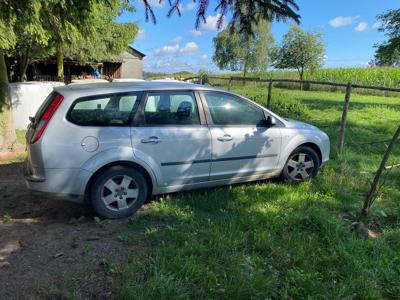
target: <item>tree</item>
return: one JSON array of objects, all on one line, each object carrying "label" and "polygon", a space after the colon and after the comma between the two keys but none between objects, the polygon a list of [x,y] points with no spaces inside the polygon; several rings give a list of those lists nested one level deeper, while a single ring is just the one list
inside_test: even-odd
[{"label": "tree", "polygon": [[[76,59],[85,62],[101,60],[114,54],[119,54],[133,41],[139,29],[135,23],[117,23],[113,20],[124,10],[133,11],[133,7],[127,2],[123,0],[94,1],[79,7],[73,0],[53,0],[48,2],[38,2],[32,1],[36,4],[18,14],[18,22],[15,26],[16,42],[14,49],[8,55],[17,59],[17,81],[26,81],[26,70],[32,60],[57,55],[58,78],[62,80],[64,74],[63,65],[64,58]],[[72,9],[68,6],[72,4]]]},{"label": "tree", "polygon": [[303,80],[304,72],[306,70],[312,71],[323,66],[325,48],[322,39],[322,33],[304,32],[299,27],[292,25],[288,33],[287,32],[283,37],[281,45],[278,50],[276,56],[276,60],[274,66],[279,69],[296,69],[299,74],[300,80]]},{"label": "tree", "polygon": [[374,64],[380,66],[400,66],[400,9],[394,9],[386,12],[377,16],[378,20],[379,20],[381,25],[378,31],[384,32],[389,39],[384,43],[375,45],[376,48]]},{"label": "tree", "polygon": [[15,33],[13,27],[16,21],[16,3],[10,3],[2,1],[0,4],[0,152],[14,149],[17,141],[15,132],[13,125],[11,106],[10,88],[9,85],[5,60],[5,51],[11,48],[15,45]]},{"label": "tree", "polygon": [[74,42],[68,44],[64,49],[64,56],[73,59],[77,59],[84,62],[100,61],[115,54],[119,54],[125,50],[128,45],[132,43],[138,31],[138,26],[134,23],[118,23],[114,21],[116,16],[127,10],[133,13],[134,9],[128,2],[119,0],[110,0],[106,2],[95,3],[90,11],[90,15],[87,17],[87,21],[90,26],[77,35]]},{"label": "tree", "polygon": [[271,61],[271,57],[274,47],[274,39],[270,31],[271,24],[264,20],[260,20],[257,25],[254,26],[250,35],[240,30],[240,26],[238,24],[232,25],[222,31],[213,39],[215,51],[213,58],[213,60],[220,69],[228,69],[232,71],[242,71],[245,77],[248,71],[258,71],[256,72],[266,71]]},{"label": "tree", "polygon": [[[299,9],[296,0],[271,0],[267,1],[263,0],[218,0],[214,11],[220,14],[217,24],[218,29],[221,29],[224,22],[224,19],[229,12],[232,16],[230,24],[237,24],[240,30],[250,35],[260,20],[272,21],[285,21],[289,18],[299,24],[300,20],[300,16],[296,13]],[[195,28],[198,29],[201,22],[206,23],[206,13],[209,6],[209,0],[194,0],[192,1],[198,3],[195,22]],[[170,7],[167,16],[169,17],[176,13],[180,16],[181,15],[180,8],[183,1],[179,0],[172,1],[168,0]],[[146,21],[150,19],[154,23],[156,23],[156,18],[149,0],[144,0]],[[163,0],[159,0],[159,4],[163,2]]]}]

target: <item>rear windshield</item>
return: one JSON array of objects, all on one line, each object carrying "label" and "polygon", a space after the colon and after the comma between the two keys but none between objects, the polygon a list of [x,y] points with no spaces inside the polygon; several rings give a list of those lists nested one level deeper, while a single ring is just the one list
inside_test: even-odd
[{"label": "rear windshield", "polygon": [[58,95],[60,95],[56,92],[54,91],[50,93],[41,105],[35,115],[34,120],[34,124],[36,124],[41,119],[43,115],[46,111],[49,106],[57,96]]},{"label": "rear windshield", "polygon": [[136,111],[139,104],[142,93],[119,93],[115,94],[101,95],[82,98],[77,100],[73,105],[68,114],[67,118],[69,121],[78,125],[89,126],[120,126],[129,125],[132,119],[133,113]]}]

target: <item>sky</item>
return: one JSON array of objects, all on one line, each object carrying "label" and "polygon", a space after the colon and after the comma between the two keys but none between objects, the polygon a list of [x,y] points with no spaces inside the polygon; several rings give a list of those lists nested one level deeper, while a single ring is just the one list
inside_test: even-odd
[{"label": "sky", "polygon": [[[216,23],[218,16],[214,9],[216,5],[216,0],[211,0],[207,13],[207,23],[201,25],[198,30],[194,30],[195,17],[197,4],[190,0],[183,0],[181,8],[182,17],[175,15],[169,18],[166,16],[169,8],[168,0],[163,0],[160,5],[159,0],[148,0],[152,4],[157,20],[156,24],[145,20],[144,6],[141,0],[131,1],[136,9],[136,13],[125,13],[118,18],[118,22],[136,22],[140,29],[139,33],[131,46],[147,55],[144,61],[144,71],[172,73],[185,70],[195,72],[201,69],[216,73],[224,71],[218,69],[212,61],[212,57],[214,52],[213,39],[217,34]],[[390,9],[399,8],[400,0],[298,0],[297,2],[300,7],[301,22],[300,28],[307,31],[317,31],[322,32],[326,50],[326,56],[325,67],[365,67],[374,55],[374,44],[385,41],[385,35],[376,29],[380,26],[375,16]],[[278,45],[292,22],[282,23],[273,22],[272,27],[272,32]],[[229,17],[225,20],[229,22]]]}]

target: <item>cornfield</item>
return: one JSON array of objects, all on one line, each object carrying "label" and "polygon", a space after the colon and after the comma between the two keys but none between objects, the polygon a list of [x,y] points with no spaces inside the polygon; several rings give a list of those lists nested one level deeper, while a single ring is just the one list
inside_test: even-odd
[{"label": "cornfield", "polygon": [[[306,71],[304,78],[305,80],[328,81],[342,83],[352,82],[354,84],[373,86],[380,86],[398,88],[400,87],[400,68],[386,67],[370,67],[368,68],[334,68],[320,69],[313,72]],[[298,79],[298,75],[297,72],[291,71],[282,71],[278,70],[259,74],[257,74],[258,77],[271,78]]]}]

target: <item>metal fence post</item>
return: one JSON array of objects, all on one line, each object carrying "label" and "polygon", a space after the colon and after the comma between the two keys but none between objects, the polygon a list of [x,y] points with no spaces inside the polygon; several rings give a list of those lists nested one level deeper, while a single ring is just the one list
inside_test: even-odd
[{"label": "metal fence post", "polygon": [[339,152],[342,152],[343,148],[344,148],[345,134],[347,119],[347,113],[349,105],[350,98],[352,86],[351,82],[347,83],[345,98],[343,105],[342,117],[339,135],[339,141],[338,148]]},{"label": "metal fence post", "polygon": [[229,92],[231,89],[232,81],[232,77],[229,78],[228,87]]},{"label": "metal fence post", "polygon": [[269,81],[268,88],[267,99],[266,108],[269,109],[270,109],[270,106],[272,94],[272,82],[273,84],[272,77]]}]

